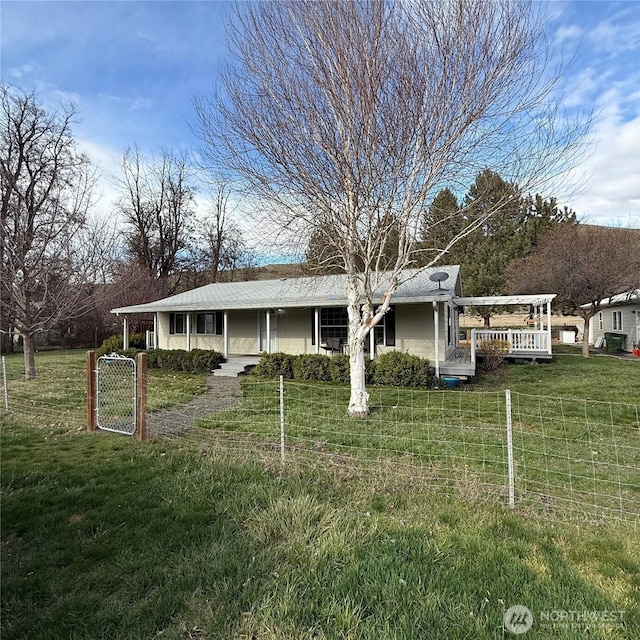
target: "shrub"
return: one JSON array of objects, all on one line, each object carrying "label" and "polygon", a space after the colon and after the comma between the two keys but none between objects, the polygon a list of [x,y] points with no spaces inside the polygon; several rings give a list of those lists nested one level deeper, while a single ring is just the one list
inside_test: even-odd
[{"label": "shrub", "polygon": [[330,366],[330,357],[318,354],[308,354],[306,355],[300,355],[293,358],[292,364],[294,379],[299,380],[331,381]]},{"label": "shrub", "polygon": [[281,375],[286,379],[294,379],[292,359],[295,357],[281,352],[271,354],[264,354],[259,362],[253,370],[253,374],[262,377],[276,378]]},{"label": "shrub", "polygon": [[206,350],[198,349],[192,351],[192,367],[194,372],[209,372],[219,367],[224,358],[222,354],[214,350]]},{"label": "shrub", "polygon": [[[112,353],[117,353],[122,354],[123,348],[123,335],[114,335],[105,339],[100,347],[96,351],[97,358],[103,355],[108,355]],[[133,334],[129,337],[129,349],[145,350],[146,346],[146,337],[144,333],[139,333]]]},{"label": "shrub", "polygon": [[[346,383],[350,383],[350,364],[348,355],[337,355],[332,357],[316,354],[308,354],[295,356],[282,353],[265,354],[253,371],[254,375],[272,378],[276,378],[281,375],[286,379],[309,380]],[[435,380],[434,371],[427,360],[399,352],[391,352],[380,357],[378,362],[365,357],[365,380],[367,384],[413,387],[427,387],[434,386]]]},{"label": "shrub", "polygon": [[340,354],[329,359],[329,372],[331,382],[350,383],[350,364],[348,355]]},{"label": "shrub", "polygon": [[376,363],[373,375],[373,383],[381,385],[407,387],[433,387],[435,383],[435,373],[428,360],[410,354],[397,351],[393,351],[383,354]]},{"label": "shrub", "polygon": [[502,363],[510,348],[510,343],[506,340],[493,339],[482,342],[480,347],[478,350],[478,354],[482,361],[481,369],[484,371],[493,371]]}]

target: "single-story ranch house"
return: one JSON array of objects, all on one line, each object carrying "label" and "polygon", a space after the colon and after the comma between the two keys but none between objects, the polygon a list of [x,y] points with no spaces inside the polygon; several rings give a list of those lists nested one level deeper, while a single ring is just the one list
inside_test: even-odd
[{"label": "single-story ranch house", "polygon": [[[347,351],[347,318],[344,274],[324,276],[212,284],[150,303],[114,309],[113,313],[124,318],[124,343],[128,346],[128,315],[150,313],[154,316],[154,330],[148,334],[149,348],[176,349],[216,349],[228,359],[238,356],[253,356],[280,351],[292,354],[332,354]],[[512,356],[549,359],[551,355],[551,304],[554,294],[469,298],[463,296],[459,265],[403,272],[403,283],[392,296],[392,305],[381,323],[370,332],[368,355],[373,358],[389,350],[397,350],[428,358],[433,362],[437,375],[474,376],[476,366],[476,351],[483,341],[496,338],[510,340]],[[527,329],[500,331],[474,329],[470,347],[461,348],[458,316],[466,305],[527,305],[535,310],[535,324]],[[389,274],[380,273],[378,290],[374,292],[374,301],[382,298]]]},{"label": "single-story ranch house", "polygon": [[[625,335],[622,345],[623,351],[632,352],[634,344],[640,343],[640,289],[636,289],[600,301],[601,310],[591,320],[588,339],[590,344],[600,348],[605,340],[605,333],[613,333]],[[582,305],[586,308],[591,305]]]}]

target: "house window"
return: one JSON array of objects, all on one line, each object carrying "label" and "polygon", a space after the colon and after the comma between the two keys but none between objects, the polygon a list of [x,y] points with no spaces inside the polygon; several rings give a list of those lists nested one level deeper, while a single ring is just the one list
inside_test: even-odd
[{"label": "house window", "polygon": [[[320,309],[320,334],[321,338],[320,343],[326,343],[327,339],[339,339],[341,343],[346,344],[348,340],[348,314],[346,308],[334,307],[336,308],[324,308]],[[395,346],[396,339],[395,310],[392,305],[383,317],[373,330],[373,336],[376,345],[391,346]],[[315,329],[313,324],[312,329],[312,337]]]},{"label": "house window", "polygon": [[325,343],[330,338],[334,338],[346,343],[348,334],[348,316],[346,308],[335,307],[320,309],[320,344]]},{"label": "house window", "polygon": [[602,312],[599,312],[598,317],[599,330],[602,331],[603,329],[603,316]]},{"label": "house window", "polygon": [[620,331],[623,329],[622,316],[622,311],[614,311],[612,312],[613,322],[613,330],[616,331]]},{"label": "house window", "polygon": [[169,313],[169,334],[182,334],[186,333],[186,313]]},{"label": "house window", "polygon": [[196,334],[218,335],[222,335],[223,331],[223,312],[209,312],[205,313],[196,313]]},{"label": "house window", "polygon": [[395,308],[391,305],[388,310],[379,323],[374,328],[374,339],[376,345],[389,346],[395,346],[396,342],[395,331]]}]

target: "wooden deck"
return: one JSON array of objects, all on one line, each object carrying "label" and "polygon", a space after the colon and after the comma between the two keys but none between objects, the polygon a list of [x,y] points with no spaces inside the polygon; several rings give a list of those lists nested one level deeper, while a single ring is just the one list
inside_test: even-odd
[{"label": "wooden deck", "polygon": [[449,376],[471,377],[475,375],[475,365],[471,361],[471,348],[457,347],[447,360],[439,362],[440,374]]},{"label": "wooden deck", "polygon": [[[440,375],[464,377],[463,378],[476,376],[476,366],[471,360],[471,347],[457,347],[449,358],[439,363],[440,371]],[[505,356],[505,360],[511,361],[518,360],[525,360],[533,362],[550,361],[553,357],[545,351],[520,351],[514,350]]]}]

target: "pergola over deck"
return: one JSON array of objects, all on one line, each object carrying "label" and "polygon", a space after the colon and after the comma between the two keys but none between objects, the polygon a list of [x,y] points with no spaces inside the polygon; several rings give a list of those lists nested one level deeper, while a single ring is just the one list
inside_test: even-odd
[{"label": "pergola over deck", "polygon": [[459,297],[454,298],[454,303],[460,307],[471,306],[527,306],[533,309],[530,322],[526,329],[495,330],[491,329],[473,329],[471,333],[470,359],[475,370],[476,354],[484,342],[491,340],[506,340],[510,344],[508,355],[512,357],[525,358],[551,358],[552,354],[551,331],[551,302],[557,294],[537,294],[535,295]]}]

